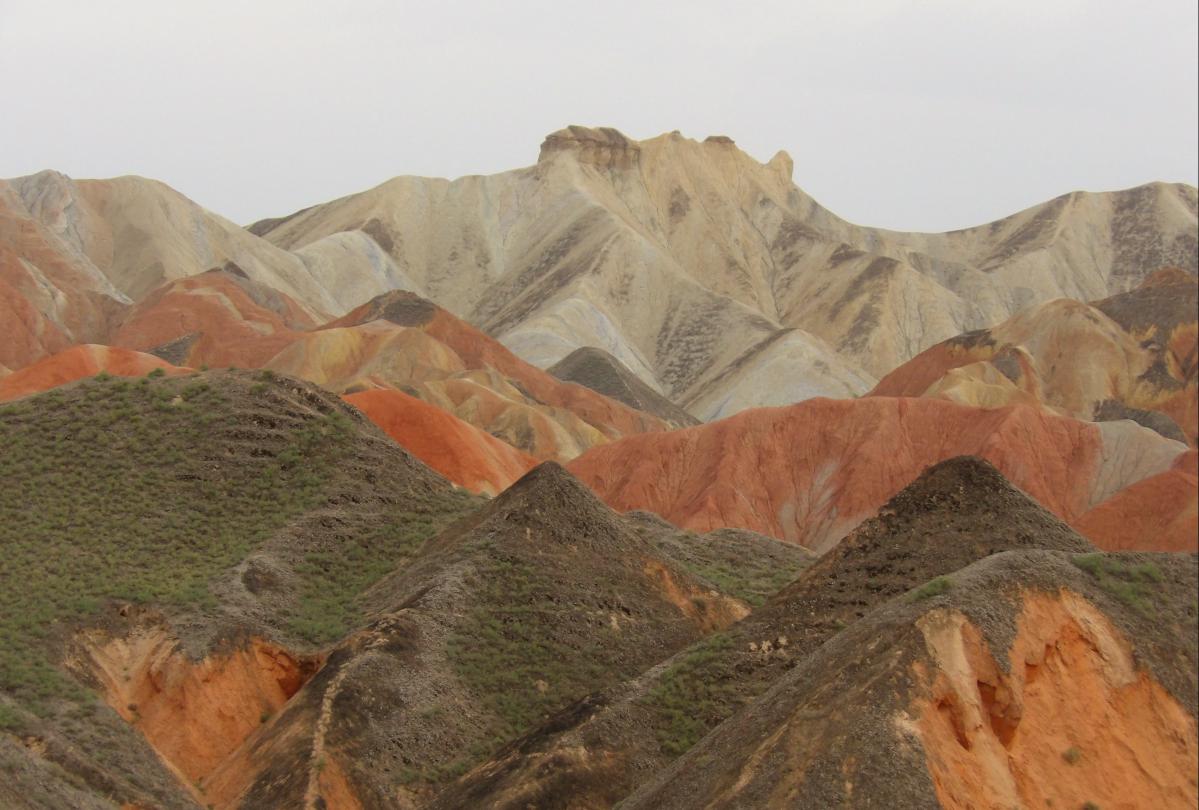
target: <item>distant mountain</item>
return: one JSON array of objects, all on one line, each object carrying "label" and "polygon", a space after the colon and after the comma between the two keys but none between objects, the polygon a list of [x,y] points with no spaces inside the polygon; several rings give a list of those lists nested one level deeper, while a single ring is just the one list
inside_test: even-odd
[{"label": "distant mountain", "polygon": [[[860,394],[878,377],[942,339],[1004,319],[1029,305],[1060,297],[1091,300],[1130,290],[1155,269],[1172,264],[1196,274],[1196,191],[1193,187],[1156,184],[1114,193],[1066,195],[989,225],[943,234],[909,234],[852,226],[825,210],[792,183],[792,160],[783,152],[761,165],[722,136],[697,142],[672,133],[638,143],[611,129],[570,128],[548,135],[536,166],[490,176],[446,181],[407,177],[252,228],[279,247],[294,250],[335,234],[357,231],[370,234],[425,294],[493,334],[535,364],[548,367],[582,345],[603,348],[652,386],[705,420],[755,405],[778,404],[776,386],[793,386],[787,397]],[[759,393],[725,402],[730,366],[770,368],[756,377]]]},{"label": "distant mountain", "polygon": [[611,129],[571,127],[547,136],[536,166],[453,181],[401,176],[370,190],[241,229],[158,182],[133,177],[79,182],[49,171],[0,183],[0,306],[7,308],[9,345],[0,363],[13,369],[75,342],[106,342],[115,314],[163,284],[231,263],[248,279],[286,296],[318,323],[393,289],[416,291],[500,339],[523,358],[545,369],[584,345],[605,350],[655,390],[703,420],[817,396],[845,397],[863,393],[880,377],[939,341],[1004,320],[1029,306],[1061,297],[1092,301],[1127,292],[1163,265],[1197,273],[1196,190],[1162,183],[1102,194],[1074,192],[991,224],[944,234],[909,234],[854,226],[829,213],[792,183],[792,159],[783,152],[761,165],[720,135],[698,143],[673,132],[638,143]]}]

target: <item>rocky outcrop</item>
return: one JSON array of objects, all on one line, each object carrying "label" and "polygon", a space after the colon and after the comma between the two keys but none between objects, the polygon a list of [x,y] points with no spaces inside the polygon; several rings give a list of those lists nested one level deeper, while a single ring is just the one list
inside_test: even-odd
[{"label": "rocky outcrop", "polygon": [[[1188,807],[1197,800],[1196,669],[1195,621],[1186,607],[1197,584],[1195,557],[1177,555],[1079,555],[1028,551],[995,555],[873,611],[804,659],[750,706],[726,722],[622,804],[629,808],[884,806],[898,808],[986,806],[1125,806]],[[1138,596],[1121,600],[1116,581]]]}]

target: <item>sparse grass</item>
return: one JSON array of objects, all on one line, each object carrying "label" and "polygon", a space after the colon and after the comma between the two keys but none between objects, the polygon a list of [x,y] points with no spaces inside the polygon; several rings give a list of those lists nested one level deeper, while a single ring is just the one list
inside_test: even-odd
[{"label": "sparse grass", "polygon": [[606,644],[602,631],[586,638],[562,629],[570,624],[563,618],[578,608],[562,598],[562,587],[549,574],[518,558],[489,557],[473,581],[475,601],[450,638],[446,650],[458,676],[499,718],[468,754],[424,777],[436,781],[454,778],[509,740],[522,734],[557,710],[617,679],[635,674],[629,662],[618,655],[619,645]]},{"label": "sparse grass", "polygon": [[345,451],[350,434],[347,417],[337,412],[304,420],[297,429],[267,433],[251,447],[239,438],[225,394],[202,379],[154,378],[147,386],[99,375],[69,392],[54,392],[0,408],[0,558],[0,688],[38,713],[50,698],[80,698],[83,692],[50,664],[47,641],[57,628],[85,618],[109,599],[207,608],[215,604],[207,584],[214,575],[236,563],[294,517],[318,503],[332,467]]},{"label": "sparse grass", "polygon": [[679,559],[679,563],[690,572],[709,581],[723,592],[746,602],[754,607],[759,607],[772,595],[793,580],[803,568],[803,564],[785,565],[767,565],[762,559],[746,559],[739,565],[716,561],[698,564],[686,559]]},{"label": "sparse grass", "polygon": [[733,643],[726,634],[716,633],[699,642],[676,664],[669,668],[649,695],[648,706],[658,717],[658,738],[663,752],[676,756],[685,753],[709,731],[736,710],[746,699],[738,684],[728,653]]},{"label": "sparse grass", "polygon": [[951,590],[953,586],[951,578],[947,576],[939,576],[932,579],[912,592],[909,597],[909,601],[914,602],[921,601],[945,594]]},{"label": "sparse grass", "polygon": [[1156,610],[1153,602],[1156,586],[1164,580],[1161,570],[1153,562],[1129,563],[1107,554],[1097,552],[1074,556],[1072,560],[1076,566],[1096,578],[1100,587],[1123,603],[1145,616],[1151,616]]},{"label": "sparse grass", "polygon": [[463,492],[452,492],[441,502],[425,505],[409,501],[394,508],[381,524],[372,530],[349,537],[335,547],[308,553],[296,569],[301,578],[300,604],[297,614],[290,623],[293,632],[312,643],[323,643],[343,637],[361,616],[357,598],[372,585],[418,552],[425,542],[452,520],[477,504],[475,498]]},{"label": "sparse grass", "polygon": [[1072,746],[1062,753],[1062,757],[1068,764],[1073,765],[1077,764],[1082,759],[1082,753],[1079,748]]},{"label": "sparse grass", "polygon": [[1101,810],[1099,805],[1095,802],[1087,801],[1082,806],[1082,810]]},{"label": "sparse grass", "polygon": [[0,703],[0,731],[11,731],[18,730],[24,724],[18,712],[11,707],[3,703]]}]

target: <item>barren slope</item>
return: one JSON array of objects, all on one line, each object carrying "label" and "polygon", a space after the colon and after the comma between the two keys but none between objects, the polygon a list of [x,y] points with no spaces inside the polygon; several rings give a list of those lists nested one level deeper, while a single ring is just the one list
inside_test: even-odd
[{"label": "barren slope", "polygon": [[1196,390],[1199,385],[1199,326],[1196,322],[1199,288],[1195,278],[1177,269],[1155,272],[1137,289],[1090,304],[1061,299],[1033,307],[994,327],[964,334],[934,346],[888,374],[871,393],[883,396],[927,396],[989,407],[1012,403],[1040,404],[1075,418],[1102,420],[1132,418],[1172,438],[1186,438],[1193,446],[1199,427]]}]

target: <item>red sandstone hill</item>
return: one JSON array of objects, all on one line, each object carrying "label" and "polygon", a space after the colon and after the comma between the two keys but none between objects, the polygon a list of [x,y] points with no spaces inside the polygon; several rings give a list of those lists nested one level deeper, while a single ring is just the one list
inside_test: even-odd
[{"label": "red sandstone hill", "polygon": [[537,463],[533,458],[441,409],[396,390],[371,390],[348,395],[343,398],[360,410],[373,422],[399,444],[430,467],[451,481],[473,491],[494,495],[510,486]]},{"label": "red sandstone hill", "polygon": [[72,347],[0,378],[0,402],[11,400],[47,390],[67,383],[103,372],[116,376],[141,377],[159,368],[169,375],[186,373],[191,370],[175,366],[155,356],[131,350],[91,344],[85,344]]},{"label": "red sandstone hill", "polygon": [[1199,451],[1192,449],[1178,458],[1170,469],[1139,481],[1120,491],[1082,516],[1074,527],[1101,548],[1111,551],[1143,550],[1148,548],[1164,551],[1199,552]]},{"label": "red sandstone hill", "polygon": [[[1123,488],[1168,469],[1185,446],[1129,421],[1086,423],[1023,406],[983,409],[939,400],[871,397],[854,400],[811,400],[788,407],[756,409],[713,423],[668,433],[644,434],[590,450],[568,468],[617,510],[649,509],[684,528],[706,531],[724,526],[755,530],[824,552],[929,466],[958,454],[985,457],[1016,485],[1069,523]],[[1124,541],[1137,548],[1157,548],[1154,538],[1130,538]]]}]

